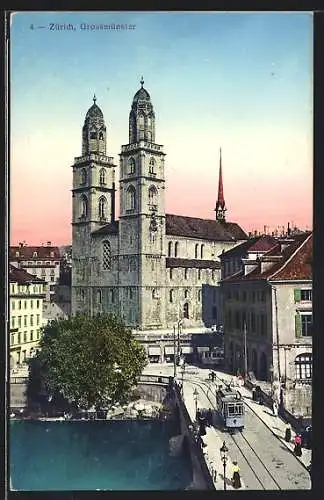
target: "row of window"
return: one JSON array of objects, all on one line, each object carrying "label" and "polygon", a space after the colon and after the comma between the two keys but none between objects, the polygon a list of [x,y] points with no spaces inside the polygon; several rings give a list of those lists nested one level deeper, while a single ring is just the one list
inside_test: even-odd
[{"label": "row of window", "polygon": [[[34,315],[30,315],[29,318],[29,326],[28,323],[28,317],[29,316],[26,315],[22,316],[16,316],[18,317],[12,316],[11,319],[11,328],[21,327],[22,325],[22,318],[23,320],[23,326],[25,327],[30,326],[34,326]],[[35,317],[36,325],[40,325],[40,316],[38,313]]]},{"label": "row of window", "polygon": [[22,333],[20,332],[11,334],[10,345],[18,345],[22,343],[21,341],[23,340],[23,343],[32,342],[40,339],[40,329],[36,329],[38,330],[30,330],[29,334],[29,338],[28,339],[28,334],[26,331]]},{"label": "row of window", "polygon": [[[174,242],[170,241],[168,244],[168,257],[179,257],[179,242]],[[204,257],[204,244],[196,244],[195,247],[195,258],[199,258],[203,259]]]},{"label": "row of window", "polygon": [[[192,276],[191,275],[192,271],[197,272],[197,276],[198,280],[199,280],[203,279],[204,271],[207,276],[205,277],[207,277],[210,271],[209,269],[201,269],[185,268],[184,271],[184,278],[187,279]],[[174,276],[174,268],[170,268],[169,271],[169,276],[170,280],[172,280]],[[217,278],[217,274],[216,270],[212,269],[212,280],[218,279]],[[177,271],[177,278],[179,278],[179,275]],[[178,271],[178,269],[175,270]]]},{"label": "row of window", "polygon": [[21,264],[24,266],[33,266],[37,265],[38,266],[42,266],[47,265],[45,266],[56,265],[56,266],[60,265],[60,262],[40,261],[25,261]]},{"label": "row of window", "polygon": [[296,337],[311,337],[312,335],[312,313],[308,312],[304,312],[303,314],[302,312],[295,315],[295,331]]},{"label": "row of window", "polygon": [[[34,301],[35,300],[33,299],[29,299],[28,301],[26,300],[18,300],[17,303],[17,309],[19,310],[23,308],[23,309],[27,309],[28,307],[32,309],[34,308],[34,303],[35,301],[35,308],[38,309],[40,308],[40,300],[38,299]],[[11,300],[11,309],[14,310],[16,309],[16,300]]]},{"label": "row of window", "polygon": [[[53,263],[49,261],[38,261],[36,262],[30,262],[30,264],[46,265],[50,265]],[[16,251],[15,254],[16,257],[24,257],[24,252],[22,252]],[[39,257],[37,251],[34,251],[32,256],[35,258]],[[55,257],[55,252],[53,251],[51,251],[49,255],[50,255],[51,259]],[[55,264],[59,264],[59,262],[55,262]]]},{"label": "row of window", "polygon": [[[176,292],[176,291],[172,289],[169,291],[169,302],[173,304]],[[190,294],[189,290],[185,290],[184,293],[184,299],[188,299],[190,295]],[[200,302],[201,302],[201,290],[198,290],[197,293],[197,301]]]},{"label": "row of window", "polygon": [[[134,158],[130,158],[128,161],[128,169],[127,171],[128,175],[134,175],[136,172],[136,163]],[[151,158],[149,162],[149,173],[151,174],[155,174],[156,172],[156,163],[154,158]]]},{"label": "row of window", "polygon": [[[80,172],[80,184],[82,185],[86,185],[88,180],[87,171],[84,167]],[[104,168],[102,168],[99,172],[99,184],[102,185],[106,185],[106,172]]]},{"label": "row of window", "polygon": [[242,331],[246,328],[248,334],[258,332],[263,336],[267,336],[267,316],[265,313],[257,314],[253,311],[247,311],[233,310],[229,309],[225,315],[225,321],[226,329],[230,331],[233,329],[236,329]]},{"label": "row of window", "polygon": [[28,285],[17,285],[13,283],[10,286],[10,294],[12,295],[22,293],[34,293],[34,294],[43,292],[43,285],[32,285],[34,286]]},{"label": "row of window", "polygon": [[235,290],[234,291],[230,291],[226,292],[225,297],[227,301],[236,300],[234,301],[251,302],[253,303],[258,302],[265,302],[266,300],[266,292],[264,291],[253,291],[251,292]]},{"label": "row of window", "polygon": [[295,302],[307,301],[312,301],[312,289],[295,289],[294,292],[294,296]]}]

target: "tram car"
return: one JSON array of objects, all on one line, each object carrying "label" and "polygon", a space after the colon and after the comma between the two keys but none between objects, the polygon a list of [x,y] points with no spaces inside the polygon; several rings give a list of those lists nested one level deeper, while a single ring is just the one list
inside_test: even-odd
[{"label": "tram car", "polygon": [[243,401],[241,395],[237,390],[234,390],[229,386],[218,388],[216,395],[216,403],[218,412],[223,421],[225,428],[230,431],[241,430],[244,428],[244,406]]}]

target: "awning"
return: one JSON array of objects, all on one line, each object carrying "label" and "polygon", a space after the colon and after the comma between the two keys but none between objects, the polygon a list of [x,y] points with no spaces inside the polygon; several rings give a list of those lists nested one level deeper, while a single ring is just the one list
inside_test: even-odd
[{"label": "awning", "polygon": [[174,347],[172,346],[166,346],[165,349],[165,354],[168,355],[174,355]]},{"label": "awning", "polygon": [[160,356],[161,355],[161,351],[160,347],[149,347],[148,350],[148,355]]},{"label": "awning", "polygon": [[181,347],[181,352],[184,354],[188,354],[193,352],[193,348],[190,346],[185,346]]},{"label": "awning", "polygon": [[197,347],[197,352],[200,353],[205,352],[209,352],[210,348],[207,346],[199,346],[201,347]]}]

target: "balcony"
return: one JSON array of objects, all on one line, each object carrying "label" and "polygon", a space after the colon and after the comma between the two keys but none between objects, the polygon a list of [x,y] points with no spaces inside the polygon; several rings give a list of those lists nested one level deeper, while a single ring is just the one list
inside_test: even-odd
[{"label": "balcony", "polygon": [[90,153],[90,154],[79,157],[75,157],[74,162],[75,165],[84,163],[92,161],[108,165],[112,165],[113,163],[113,157],[108,157],[104,155],[94,153]]},{"label": "balcony", "polygon": [[121,149],[122,153],[131,151],[136,150],[140,148],[145,148],[160,152],[161,151],[162,152],[163,147],[164,146],[153,143],[141,140],[141,141],[135,143],[124,145],[122,145]]}]

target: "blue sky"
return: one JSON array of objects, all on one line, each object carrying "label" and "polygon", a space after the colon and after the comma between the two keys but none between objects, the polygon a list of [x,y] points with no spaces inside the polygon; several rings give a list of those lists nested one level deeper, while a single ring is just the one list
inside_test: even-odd
[{"label": "blue sky", "polygon": [[[16,13],[12,19],[11,44],[11,107],[13,190],[16,218],[21,217],[18,200],[23,188],[16,185],[27,167],[33,169],[32,178],[40,179],[48,190],[49,177],[55,174],[61,179],[52,190],[54,197],[61,193],[69,219],[61,224],[70,224],[70,210],[71,166],[74,156],[81,155],[81,127],[94,92],[104,113],[108,129],[108,154],[118,159],[120,145],[128,142],[128,118],[132,97],[138,88],[141,75],[152,98],[157,118],[157,143],[164,144],[167,155],[167,178],[170,196],[166,201],[167,211],[213,218],[209,207],[213,205],[217,186],[218,148],[223,147],[223,158],[225,199],[232,208],[232,220],[261,227],[276,216],[279,224],[294,216],[299,205],[289,206],[284,194],[294,174],[298,197],[307,198],[308,209],[299,210],[300,224],[311,223],[312,187],[312,15],[308,13],[158,13],[120,12],[36,13]],[[270,197],[267,203],[268,210],[256,217],[252,205],[248,207],[245,199],[235,183],[238,179],[243,192],[261,185],[263,177],[268,188],[278,189],[277,171],[281,175],[280,189],[281,208],[271,206]],[[80,29],[81,23],[96,24],[126,23],[137,25],[134,31],[86,31]],[[75,31],[51,31],[48,26],[52,23],[74,23]],[[208,195],[193,201],[192,188],[198,182]],[[188,191],[180,193],[178,205],[172,201],[182,182],[188,184]],[[42,29],[31,29],[30,25],[47,27]]]}]

